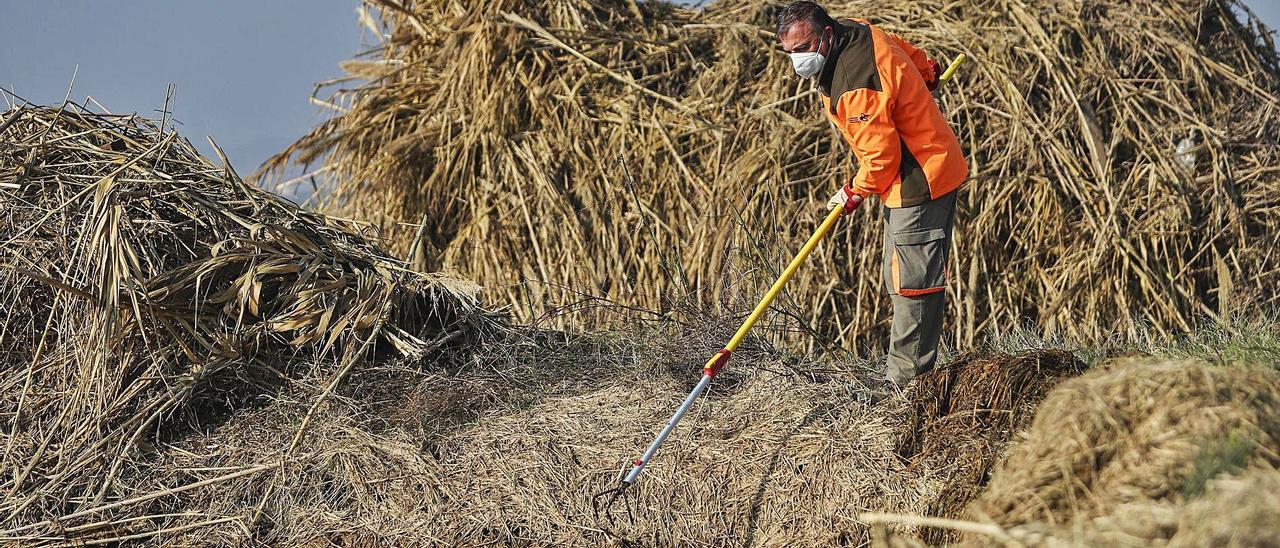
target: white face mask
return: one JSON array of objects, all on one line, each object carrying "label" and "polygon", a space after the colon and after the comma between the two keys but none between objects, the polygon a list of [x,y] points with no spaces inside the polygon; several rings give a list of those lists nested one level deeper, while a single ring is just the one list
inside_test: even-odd
[{"label": "white face mask", "polygon": [[789,53],[795,72],[800,76],[804,78],[812,78],[818,75],[822,71],[826,58],[821,54],[815,51],[809,52]]}]

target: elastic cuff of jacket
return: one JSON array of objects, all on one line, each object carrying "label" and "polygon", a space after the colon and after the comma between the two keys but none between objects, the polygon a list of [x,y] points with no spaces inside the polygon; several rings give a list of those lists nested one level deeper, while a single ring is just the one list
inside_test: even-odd
[{"label": "elastic cuff of jacket", "polygon": [[854,186],[852,181],[851,181],[845,185],[844,190],[846,194],[855,195],[859,195],[865,198],[869,197],[871,193],[865,190],[859,189]]}]

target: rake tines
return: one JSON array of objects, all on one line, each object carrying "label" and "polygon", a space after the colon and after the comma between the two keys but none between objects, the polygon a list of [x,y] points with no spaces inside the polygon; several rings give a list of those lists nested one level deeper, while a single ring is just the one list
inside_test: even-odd
[{"label": "rake tines", "polygon": [[[635,514],[639,509],[639,503],[634,496],[628,496],[632,483],[622,479],[617,486],[595,493],[592,497],[592,506],[597,521],[603,516],[611,525],[615,523],[612,509],[620,498],[623,502],[623,506],[626,510],[628,522],[634,521]],[[636,511],[633,513],[631,501],[635,501]]]}]

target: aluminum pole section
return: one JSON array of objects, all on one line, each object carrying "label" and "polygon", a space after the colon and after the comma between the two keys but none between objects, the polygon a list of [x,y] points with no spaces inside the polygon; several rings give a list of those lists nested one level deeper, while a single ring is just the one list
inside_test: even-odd
[{"label": "aluminum pole section", "polygon": [[625,477],[623,483],[628,485],[634,483],[638,478],[645,466],[656,453],[658,449],[696,400],[706,389],[712,381],[712,376],[704,374],[699,382],[687,397],[656,438],[647,449],[642,456],[633,463],[633,467]]}]

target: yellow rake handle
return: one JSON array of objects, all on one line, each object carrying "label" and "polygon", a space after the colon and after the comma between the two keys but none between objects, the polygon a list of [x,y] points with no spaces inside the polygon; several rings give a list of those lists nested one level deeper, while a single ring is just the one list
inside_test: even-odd
[{"label": "yellow rake handle", "polygon": [[962,53],[957,56],[939,78],[939,86],[946,83],[955,73],[963,62],[967,59],[967,55]]},{"label": "yellow rake handle", "polygon": [[782,289],[824,237],[832,230],[844,212],[844,205],[840,204],[833,208],[813,234],[804,245],[757,305],[724,348],[732,352],[737,348],[750,330],[770,306]]}]

